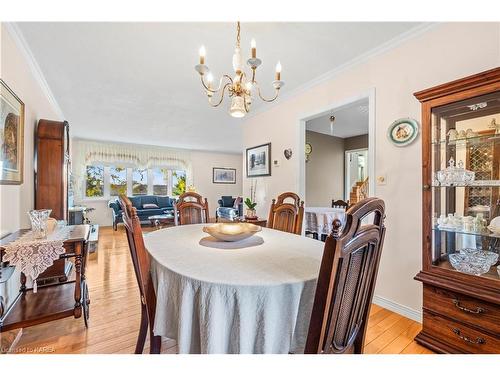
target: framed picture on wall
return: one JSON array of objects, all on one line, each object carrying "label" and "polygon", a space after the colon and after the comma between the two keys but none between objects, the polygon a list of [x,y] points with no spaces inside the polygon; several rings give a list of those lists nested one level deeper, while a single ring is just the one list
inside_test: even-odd
[{"label": "framed picture on wall", "polygon": [[24,144],[24,104],[6,84],[0,78],[0,184],[22,184],[23,180]]},{"label": "framed picture on wall", "polygon": [[246,149],[246,165],[247,177],[271,176],[271,143],[261,145]]},{"label": "framed picture on wall", "polygon": [[232,168],[226,168],[214,167],[213,170],[213,183],[220,184],[235,184],[236,182],[236,169]]}]

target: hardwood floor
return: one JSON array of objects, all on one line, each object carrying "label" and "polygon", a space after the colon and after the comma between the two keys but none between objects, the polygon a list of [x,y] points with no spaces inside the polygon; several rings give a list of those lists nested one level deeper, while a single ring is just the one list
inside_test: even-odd
[{"label": "hardwood floor", "polygon": [[[68,318],[23,329],[22,335],[14,349],[18,353],[134,353],[140,319],[140,304],[138,290],[125,235],[121,227],[116,233],[110,227],[100,228],[99,249],[89,259],[87,273],[91,299],[89,328],[85,329],[83,319]],[[433,353],[427,349],[417,344],[412,338],[422,329],[420,324],[376,305],[372,305],[366,339],[365,353],[377,353],[394,354],[401,353],[414,354]],[[162,353],[176,353],[176,344],[174,340],[162,339]],[[146,342],[145,353],[149,352],[148,340]]]}]

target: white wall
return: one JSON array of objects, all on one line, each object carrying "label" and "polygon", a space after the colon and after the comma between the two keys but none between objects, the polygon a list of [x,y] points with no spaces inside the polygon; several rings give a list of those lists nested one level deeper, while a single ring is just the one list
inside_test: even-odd
[{"label": "white wall", "polygon": [[16,43],[4,24],[1,24],[1,55],[0,76],[25,104],[24,145],[24,182],[20,185],[0,185],[0,237],[5,234],[21,228],[30,227],[27,211],[34,207],[34,134],[37,122],[42,118],[57,120],[63,120],[58,115],[56,110],[51,104],[34,75],[25,56]]},{"label": "white wall", "polygon": [[[242,154],[237,154],[210,152],[191,151],[191,155],[193,178],[193,183],[198,193],[207,198],[211,217],[215,217],[215,210],[218,206],[217,200],[223,195],[242,196]],[[111,210],[108,206],[108,200],[77,200],[75,196],[75,204],[80,204],[96,209],[88,215],[92,222],[104,226],[110,226],[112,222]],[[212,183],[212,167],[219,167],[234,168],[237,170],[236,177],[236,184],[216,184]],[[75,145],[72,152],[77,153]]]},{"label": "white wall", "polygon": [[[299,119],[346,99],[358,96],[375,87],[376,93],[375,175],[386,175],[388,183],[384,186],[376,186],[375,195],[385,200],[387,209],[387,232],[377,284],[376,295],[416,313],[420,312],[422,303],[421,284],[412,279],[421,268],[422,234],[421,219],[421,143],[420,138],[410,146],[401,148],[393,146],[387,139],[386,132],[389,125],[395,120],[402,117],[420,118],[420,104],[412,95],[416,91],[496,67],[500,65],[500,23],[453,23],[439,25],[359,64],[345,69],[327,80],[303,92],[269,106],[269,110],[249,118],[244,122],[244,148],[272,141],[273,157],[281,160],[280,167],[272,169],[272,176],[259,178],[259,186],[257,194],[259,215],[266,215],[272,198],[285,191],[299,191],[300,158],[299,154],[304,147],[300,144]],[[292,148],[295,156],[289,161],[284,160],[282,153],[285,148]],[[249,192],[250,180],[245,178],[243,187],[245,195]]]}]

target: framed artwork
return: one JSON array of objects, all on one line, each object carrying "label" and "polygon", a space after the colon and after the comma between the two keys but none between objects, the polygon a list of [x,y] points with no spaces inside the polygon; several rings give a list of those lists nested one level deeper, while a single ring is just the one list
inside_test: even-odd
[{"label": "framed artwork", "polygon": [[6,84],[0,78],[0,184],[22,184],[23,180],[24,146],[24,104]]},{"label": "framed artwork", "polygon": [[247,177],[271,176],[271,143],[261,145],[246,149],[246,167]]},{"label": "framed artwork", "polygon": [[232,168],[226,168],[214,167],[213,170],[213,183],[220,184],[235,184],[236,182],[236,169]]},{"label": "framed artwork", "polygon": [[388,130],[387,136],[391,142],[395,145],[399,147],[406,146],[410,144],[417,138],[419,131],[419,125],[417,121],[413,119],[409,118],[403,118],[397,120],[392,123]]}]

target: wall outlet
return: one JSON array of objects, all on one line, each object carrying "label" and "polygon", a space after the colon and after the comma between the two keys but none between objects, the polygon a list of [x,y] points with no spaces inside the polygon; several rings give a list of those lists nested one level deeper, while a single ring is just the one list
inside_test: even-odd
[{"label": "wall outlet", "polygon": [[386,175],[378,175],[376,179],[376,184],[379,186],[383,186],[387,184],[387,179]]}]

